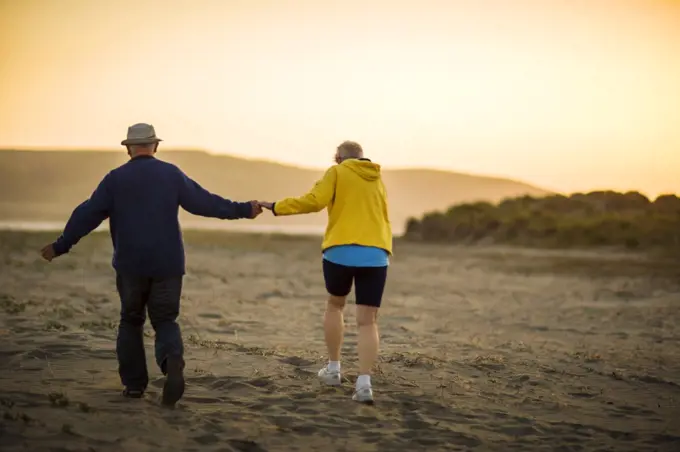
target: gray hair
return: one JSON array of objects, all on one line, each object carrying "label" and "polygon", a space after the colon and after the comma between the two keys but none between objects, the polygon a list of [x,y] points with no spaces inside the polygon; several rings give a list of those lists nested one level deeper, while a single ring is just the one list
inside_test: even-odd
[{"label": "gray hair", "polygon": [[363,150],[360,144],[356,142],[352,141],[345,141],[338,146],[337,151],[338,156],[344,159],[347,158],[363,158]]},{"label": "gray hair", "polygon": [[146,143],[144,144],[134,144],[128,145],[129,149],[135,151],[140,150],[155,149],[157,145],[157,143]]},{"label": "gray hair", "polygon": [[151,152],[155,152],[159,143],[146,143],[144,144],[131,144],[127,146],[128,152],[131,154]]}]

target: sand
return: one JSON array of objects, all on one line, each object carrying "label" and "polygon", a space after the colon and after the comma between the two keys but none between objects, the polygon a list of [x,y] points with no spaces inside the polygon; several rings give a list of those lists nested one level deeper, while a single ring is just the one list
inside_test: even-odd
[{"label": "sand", "polygon": [[321,323],[325,294],[320,272],[319,238],[186,232],[188,265],[181,318],[187,349],[187,393],[173,411],[158,404],[163,379],[153,361],[153,332],[148,326],[147,353],[152,381],[144,400],[121,398],[114,347],[119,307],[110,260],[111,244],[105,233],[86,237],[71,254],[47,265],[36,252],[54,234],[0,232],[0,442],[2,450],[185,451],[385,451],[414,450],[573,451],[680,451],[680,267],[677,262],[614,252],[554,251],[430,246],[398,243],[381,316],[382,356],[373,379],[377,404],[368,407],[350,401],[356,369],[353,305],[348,306],[343,365],[348,379],[341,388],[321,387],[315,374],[325,360]]}]

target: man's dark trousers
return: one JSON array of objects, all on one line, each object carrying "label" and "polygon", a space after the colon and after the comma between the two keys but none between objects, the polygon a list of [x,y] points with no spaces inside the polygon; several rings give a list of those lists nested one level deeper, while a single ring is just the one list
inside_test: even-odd
[{"label": "man's dark trousers", "polygon": [[184,347],[180,328],[176,321],[179,314],[183,276],[158,278],[139,276],[118,272],[116,280],[117,287],[121,301],[121,317],[118,333],[116,350],[119,364],[119,372],[123,385],[130,390],[145,390],[149,382],[143,338],[143,329],[147,312],[156,334],[155,341],[155,359],[163,374],[167,374],[166,362],[169,357],[178,357],[183,364]]}]

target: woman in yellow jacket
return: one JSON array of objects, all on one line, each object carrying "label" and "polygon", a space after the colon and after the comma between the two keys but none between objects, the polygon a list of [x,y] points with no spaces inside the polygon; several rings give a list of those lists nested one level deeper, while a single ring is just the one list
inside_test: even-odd
[{"label": "woman in yellow jacket", "polygon": [[353,400],[366,403],[374,402],[370,377],[371,369],[378,355],[379,339],[377,324],[377,313],[382,300],[392,248],[392,235],[387,206],[386,191],[381,178],[381,166],[365,158],[361,147],[357,142],[345,141],[337,148],[335,159],[337,164],[328,169],[324,175],[306,195],[296,198],[288,198],[272,203],[259,203],[263,207],[272,210],[273,214],[279,216],[312,213],[328,208],[328,223],[322,245],[323,257],[323,273],[329,298],[324,317],[325,339],[329,355],[329,362],[317,375],[327,385],[341,385],[340,353],[344,334],[343,311],[347,297],[354,283],[357,309],[359,373]]}]

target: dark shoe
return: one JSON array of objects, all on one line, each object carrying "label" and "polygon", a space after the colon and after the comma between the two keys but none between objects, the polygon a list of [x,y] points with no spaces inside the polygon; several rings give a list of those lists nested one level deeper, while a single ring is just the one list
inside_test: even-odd
[{"label": "dark shoe", "polygon": [[184,393],[185,389],[185,382],[183,373],[184,363],[181,357],[168,357],[165,364],[166,376],[166,380],[163,388],[162,401],[163,404],[169,406],[173,406],[180,400]]},{"label": "dark shoe", "polygon": [[142,398],[145,391],[141,389],[137,389],[127,388],[123,390],[122,394],[124,397],[131,398]]}]

